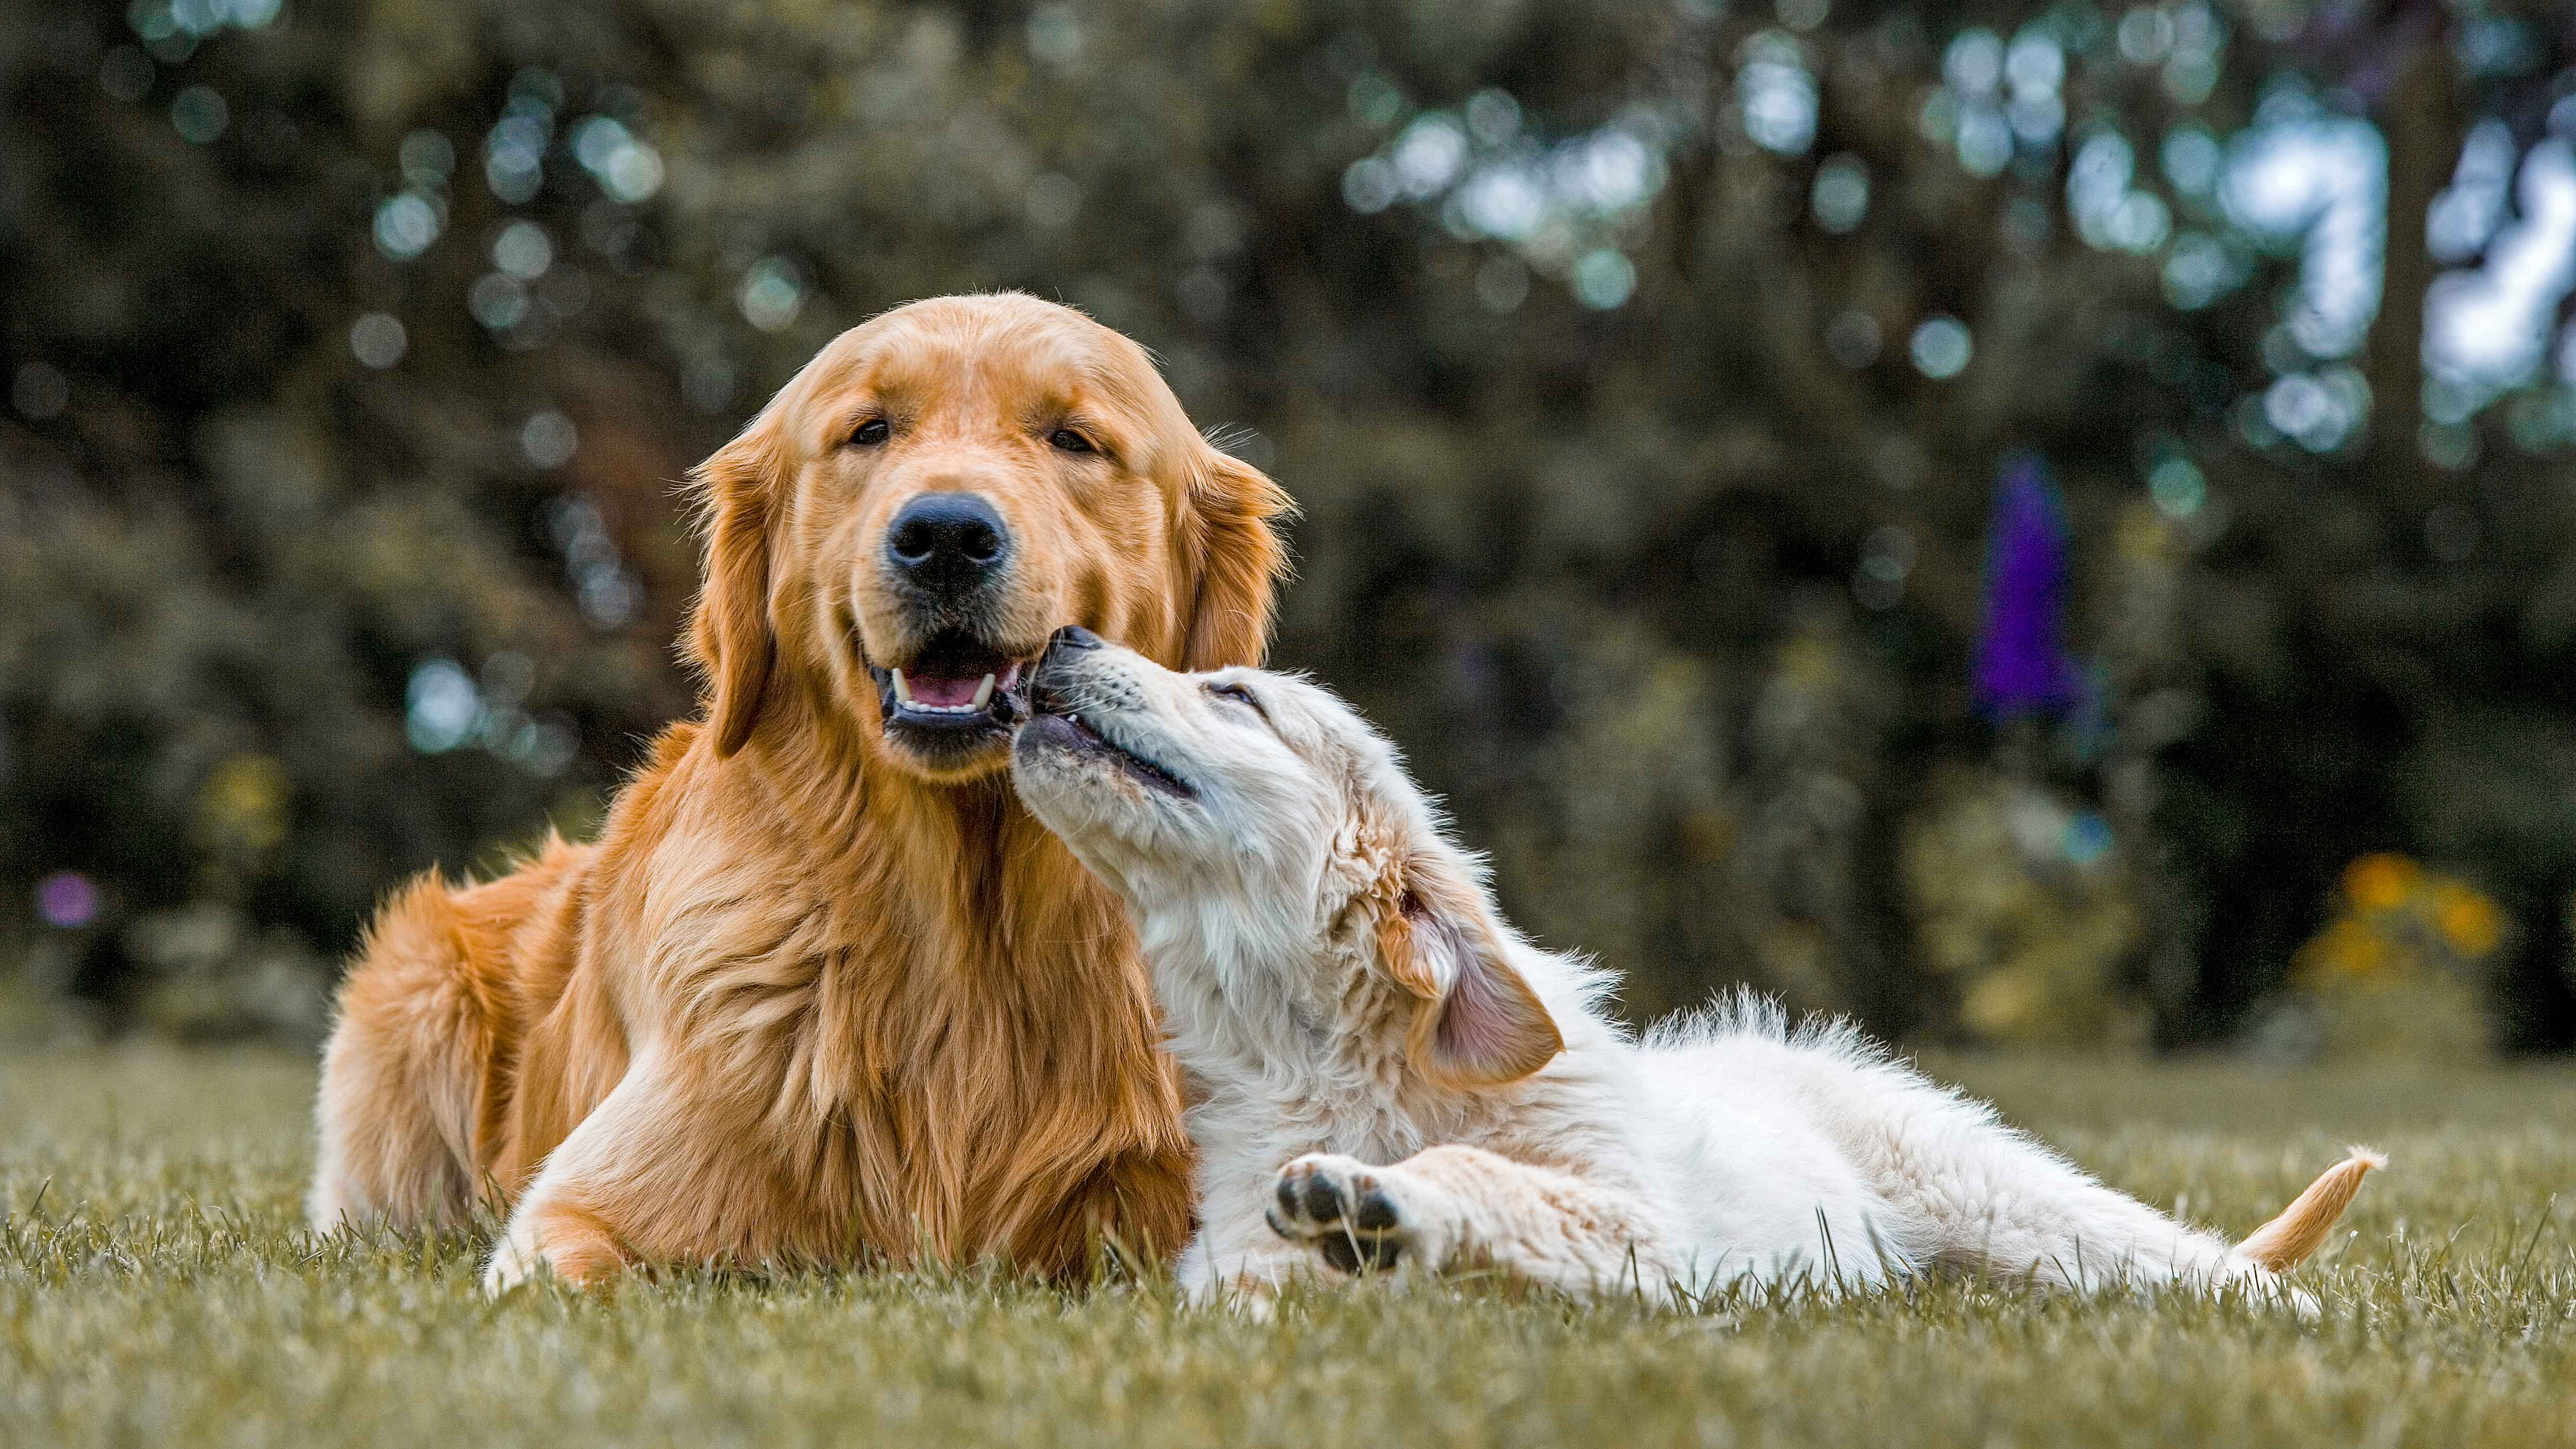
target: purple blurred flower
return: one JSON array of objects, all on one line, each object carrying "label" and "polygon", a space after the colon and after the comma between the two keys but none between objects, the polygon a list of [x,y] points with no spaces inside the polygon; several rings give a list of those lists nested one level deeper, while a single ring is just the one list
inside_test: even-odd
[{"label": "purple blurred flower", "polygon": [[99,889],[86,877],[76,872],[62,871],[47,876],[38,883],[35,894],[38,913],[47,924],[61,929],[72,929],[87,925],[97,916],[100,904]]},{"label": "purple blurred flower", "polygon": [[1976,647],[1972,692],[1980,710],[1997,723],[2023,718],[2061,715],[2081,700],[2081,678],[2077,665],[2062,646],[2064,600],[2069,574],[2070,535],[2061,501],[2040,460],[2027,454],[2014,456],[2007,463],[1990,522],[1984,615]]}]

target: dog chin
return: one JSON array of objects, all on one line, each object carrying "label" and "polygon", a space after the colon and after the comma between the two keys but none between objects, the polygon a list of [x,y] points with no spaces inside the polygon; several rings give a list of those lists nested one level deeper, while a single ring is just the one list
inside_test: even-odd
[{"label": "dog chin", "polygon": [[1153,831],[1156,813],[1149,805],[1147,789],[1083,727],[1062,715],[1039,713],[1019,730],[1012,745],[1012,773],[1020,796],[1042,823],[1088,858],[1089,850],[1105,847],[1113,850]]}]

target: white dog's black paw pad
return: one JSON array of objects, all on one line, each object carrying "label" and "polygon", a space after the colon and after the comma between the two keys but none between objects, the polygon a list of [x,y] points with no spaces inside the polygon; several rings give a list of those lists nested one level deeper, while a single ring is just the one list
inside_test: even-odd
[{"label": "white dog's black paw pad", "polygon": [[1345,1207],[1339,1183],[1326,1172],[1283,1173],[1277,1185],[1276,1194],[1279,1217],[1287,1223],[1335,1224],[1342,1218]]},{"label": "white dog's black paw pad", "polygon": [[1407,1241],[1401,1210],[1376,1177],[1326,1161],[1301,1161],[1283,1170],[1274,1187],[1274,1201],[1266,1211],[1270,1226],[1282,1237],[1317,1248],[1329,1265],[1345,1273],[1393,1268],[1403,1257]]},{"label": "white dog's black paw pad", "polygon": [[1382,1271],[1395,1268],[1402,1259],[1403,1241],[1395,1236],[1340,1233],[1328,1235],[1318,1240],[1316,1245],[1328,1264],[1340,1272],[1354,1274],[1363,1270]]}]

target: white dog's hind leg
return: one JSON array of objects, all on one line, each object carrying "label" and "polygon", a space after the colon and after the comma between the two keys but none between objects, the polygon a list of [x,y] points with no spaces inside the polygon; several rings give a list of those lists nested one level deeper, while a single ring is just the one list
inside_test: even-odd
[{"label": "white dog's hind leg", "polygon": [[1581,1298],[1618,1290],[1661,1294],[1674,1279],[1668,1248],[1643,1201],[1564,1172],[1522,1164],[1475,1147],[1444,1144],[1384,1168],[1336,1154],[1309,1154],[1281,1169],[1268,1217],[1274,1232],[1307,1247],[1343,1273],[1389,1268],[1431,1272],[1481,1268],[1495,1269]]},{"label": "white dog's hind leg", "polygon": [[1863,1065],[1833,1093],[1846,1142],[1865,1178],[1925,1236],[1931,1257],[1950,1266],[2088,1292],[2115,1285],[2241,1286],[2306,1308],[2312,1301],[2287,1289],[2277,1275],[2311,1252],[2375,1159],[2361,1156],[2333,1170],[2269,1227],[2238,1248],[2102,1183],[2053,1151],[1996,1120],[1991,1109],[1934,1085],[1902,1067]]}]

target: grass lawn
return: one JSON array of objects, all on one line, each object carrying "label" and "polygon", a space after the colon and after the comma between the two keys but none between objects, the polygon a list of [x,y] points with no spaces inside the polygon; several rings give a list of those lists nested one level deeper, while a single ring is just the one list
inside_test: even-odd
[{"label": "grass lawn", "polygon": [[2322,1261],[2301,1273],[2327,1304],[2321,1323],[2205,1300],[2051,1301],[1947,1282],[1876,1302],[1752,1304],[1702,1316],[1619,1305],[1585,1311],[1488,1289],[1311,1297],[1264,1324],[1179,1308],[1160,1287],[1071,1292],[972,1278],[846,1275],[763,1282],[684,1276],[587,1298],[544,1287],[493,1305],[477,1296],[471,1244],[315,1241],[299,1225],[309,1064],[272,1056],[127,1049],[0,1062],[0,1445],[365,1443],[458,1445],[923,1443],[1351,1445],[1965,1444],[2576,1445],[2576,1073],[2531,1068],[2444,1077],[2015,1059],[1941,1064],[2115,1183],[2241,1235],[2358,1138],[2391,1151]]}]

